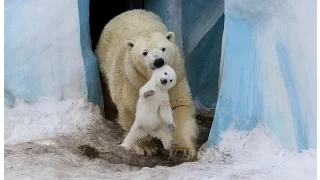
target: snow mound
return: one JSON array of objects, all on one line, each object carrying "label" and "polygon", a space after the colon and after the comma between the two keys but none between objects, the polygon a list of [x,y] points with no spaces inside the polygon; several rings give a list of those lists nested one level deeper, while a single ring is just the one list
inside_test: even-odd
[{"label": "snow mound", "polygon": [[69,100],[61,101],[50,99],[43,99],[38,102],[30,104],[24,102],[18,99],[14,108],[5,107],[4,115],[5,123],[5,144],[11,144],[38,139],[49,138],[68,135],[76,135],[85,130],[87,130],[91,123],[97,119],[102,118],[99,113],[99,109],[83,101],[77,101]]}]

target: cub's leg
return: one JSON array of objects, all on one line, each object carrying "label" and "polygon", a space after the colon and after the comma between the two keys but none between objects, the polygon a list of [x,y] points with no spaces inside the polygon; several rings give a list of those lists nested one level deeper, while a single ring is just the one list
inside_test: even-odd
[{"label": "cub's leg", "polygon": [[[133,146],[133,148],[136,152],[139,155],[150,156],[154,156],[158,154],[158,147],[154,140],[149,141],[146,139],[139,139]],[[121,108],[119,108],[119,123],[124,131],[124,135],[126,136],[129,133],[130,129],[133,124],[135,118],[134,113],[130,112],[131,111],[124,110]]]},{"label": "cub's leg", "polygon": [[165,100],[167,101],[160,102],[162,103],[160,104],[158,112],[160,117],[164,123],[168,125],[169,129],[173,132],[175,131],[176,127],[176,126],[173,120],[172,109],[170,105],[170,104],[169,100]]},{"label": "cub's leg", "polygon": [[145,131],[142,126],[136,125],[134,124],[125,138],[122,144],[118,145],[122,147],[123,147],[127,150],[128,150],[132,149],[133,145],[137,142],[137,140],[145,138],[148,134]]}]

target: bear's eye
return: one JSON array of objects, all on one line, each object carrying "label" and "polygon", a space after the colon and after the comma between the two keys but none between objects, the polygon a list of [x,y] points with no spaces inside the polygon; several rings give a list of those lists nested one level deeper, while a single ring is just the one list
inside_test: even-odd
[{"label": "bear's eye", "polygon": [[148,52],[143,52],[143,55],[146,56],[147,56]]},{"label": "bear's eye", "polygon": [[169,81],[172,82],[172,80]]},{"label": "bear's eye", "polygon": [[162,48],[162,51],[165,51],[165,48]]},{"label": "bear's eye", "polygon": [[167,72],[163,73],[166,75],[167,75]]}]

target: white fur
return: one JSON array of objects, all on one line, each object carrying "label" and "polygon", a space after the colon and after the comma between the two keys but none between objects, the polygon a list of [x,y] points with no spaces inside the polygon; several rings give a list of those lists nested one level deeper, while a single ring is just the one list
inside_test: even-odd
[{"label": "white fur", "polygon": [[[168,92],[171,88],[175,86],[177,78],[175,71],[168,65],[164,65],[162,68],[156,69],[152,72],[152,77],[145,85],[140,88],[139,93],[139,97],[136,108],[136,117],[134,123],[131,128],[128,134],[120,146],[126,148],[124,149],[130,150],[136,142],[138,140],[149,136],[154,137],[160,139],[163,145],[166,150],[170,150],[174,142],[171,134],[175,129],[175,125],[173,121],[172,109],[170,105]],[[166,79],[167,83],[163,85],[163,83]]]}]

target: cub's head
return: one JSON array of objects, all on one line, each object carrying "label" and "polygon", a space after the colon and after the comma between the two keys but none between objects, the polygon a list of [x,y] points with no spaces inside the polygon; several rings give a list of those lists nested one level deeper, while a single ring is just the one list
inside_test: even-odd
[{"label": "cub's head", "polygon": [[174,45],[175,41],[175,34],[172,32],[168,32],[167,34],[163,34],[159,32],[153,32],[146,34],[137,36],[130,40],[127,40],[125,43],[126,48],[129,53],[130,58],[130,62],[143,74],[144,74],[146,70],[148,71],[160,68],[166,64],[172,65],[175,58],[176,49]]},{"label": "cub's head", "polygon": [[154,80],[156,84],[156,86],[163,90],[169,90],[176,85],[177,81],[177,76],[175,72],[169,65],[166,64],[161,67],[162,68],[158,68],[154,70],[153,70],[151,79]]}]

